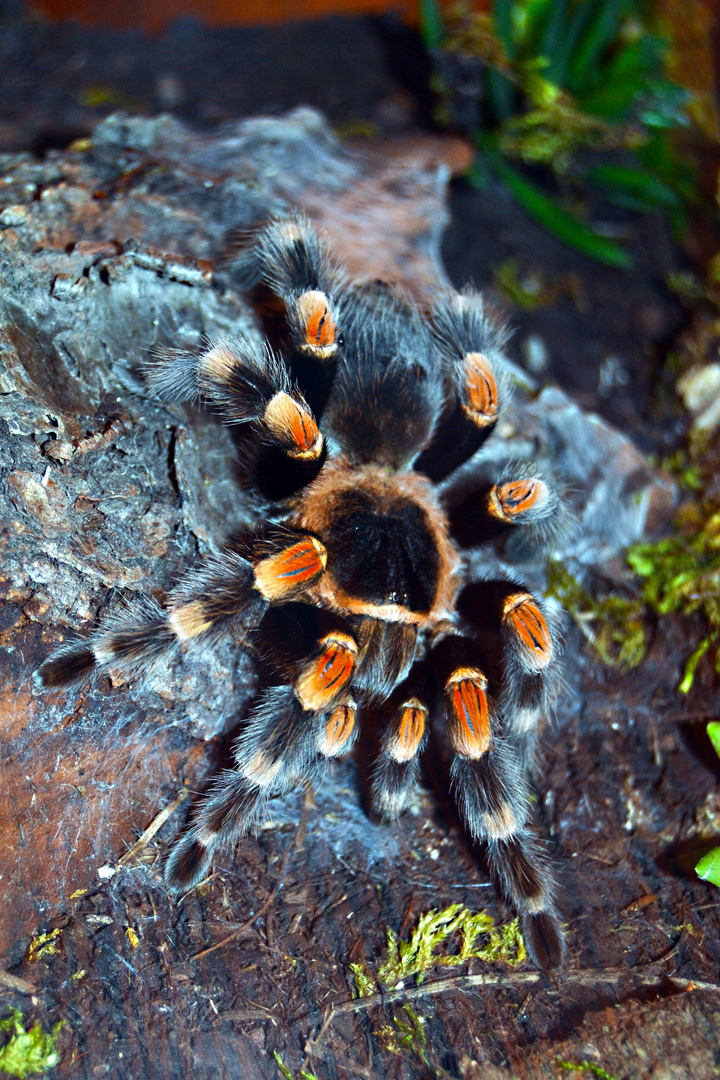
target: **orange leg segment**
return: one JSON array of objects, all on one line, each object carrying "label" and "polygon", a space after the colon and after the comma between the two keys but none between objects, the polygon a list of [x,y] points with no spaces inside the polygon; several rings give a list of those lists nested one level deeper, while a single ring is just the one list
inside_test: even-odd
[{"label": "orange leg segment", "polygon": [[327,553],[323,544],[313,537],[308,536],[278,553],[268,556],[254,565],[255,587],[268,599],[272,601],[287,599],[309,585],[324,571],[327,561]]},{"label": "orange leg segment", "polygon": [[295,684],[295,693],[305,709],[317,712],[324,711],[336,702],[343,692],[354,672],[358,648],[356,643],[349,635],[342,633],[329,634],[320,641],[320,653],[304,667]]},{"label": "orange leg segment", "polygon": [[545,669],[552,659],[553,655],[552,639],[546,622],[537,604],[530,594],[521,593],[509,596],[504,603],[502,622],[504,630],[515,647],[521,661],[528,670],[536,673]]},{"label": "orange leg segment", "polygon": [[456,753],[472,759],[478,759],[489,750],[492,741],[490,709],[487,693],[487,680],[479,669],[471,668],[457,668],[446,682],[446,697],[448,705],[449,733],[451,743]]}]

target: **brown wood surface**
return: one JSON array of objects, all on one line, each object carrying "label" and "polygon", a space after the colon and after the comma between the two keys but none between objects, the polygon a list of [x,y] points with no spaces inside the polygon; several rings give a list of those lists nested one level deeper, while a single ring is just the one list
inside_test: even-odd
[{"label": "brown wood surface", "polygon": [[125,0],[121,3],[107,5],[99,4],[94,0],[35,0],[34,7],[55,19],[70,19],[85,25],[111,27],[115,29],[141,28],[151,33],[160,32],[177,19],[187,15],[197,18],[210,26],[269,24],[334,15],[366,15],[392,12],[413,20],[416,14],[415,5],[409,0],[192,0]]}]

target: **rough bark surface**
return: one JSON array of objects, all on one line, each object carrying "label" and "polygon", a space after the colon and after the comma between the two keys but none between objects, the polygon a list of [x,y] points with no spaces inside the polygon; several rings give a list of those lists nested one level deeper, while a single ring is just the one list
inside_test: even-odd
[{"label": "rough bark surface", "polygon": [[[161,810],[220,767],[255,686],[251,662],[231,647],[196,653],[141,686],[105,680],[70,694],[37,694],[29,674],[55,645],[138,592],[161,599],[183,569],[252,517],[228,432],[199,410],[160,408],[143,393],[141,367],[162,346],[189,347],[220,333],[258,332],[256,317],[222,266],[235,232],[293,206],[301,206],[329,235],[334,248],[356,276],[392,278],[421,294],[446,279],[438,255],[453,146],[418,142],[364,152],[344,152],[317,114],[302,109],[288,117],[244,122],[201,137],[170,119],[106,119],[86,146],[39,161],[23,154],[3,156],[0,192],[1,584],[0,968],[35,984],[32,1000],[0,978],[0,991],[47,1026],[63,1018],[61,1076],[277,1078],[276,1050],[295,1076],[303,1068],[319,1077],[555,1077],[557,1057],[590,1060],[619,1076],[699,1078],[716,1076],[720,997],[714,985],[720,953],[717,900],[692,872],[696,839],[718,829],[720,810],[692,723],[718,704],[717,691],[699,679],[690,702],[676,697],[686,638],[658,638],[641,670],[622,677],[599,668],[570,629],[564,663],[566,683],[537,780],[537,815],[560,875],[570,946],[569,966],[552,977],[470,963],[437,987],[439,971],[391,998],[352,1005],[354,961],[378,966],[387,926],[407,935],[421,913],[457,902],[508,917],[482,862],[462,831],[443,786],[442,769],[432,767],[410,813],[393,826],[372,822],[364,812],[362,764],[341,763],[323,790],[276,801],[271,820],[218,863],[210,880],[178,904],[170,903],[161,881],[162,858],[183,820],[187,800],[139,851],[127,850]],[[624,435],[580,409],[557,388],[536,389],[527,379],[482,465],[497,469],[507,457],[541,457],[567,480],[579,525],[559,556],[612,573],[612,558],[670,510],[674,493]],[[424,1040],[399,1037],[406,1002],[424,1019]],[[55,928],[54,950],[33,961],[33,939]],[[541,582],[542,567],[529,560],[522,573]],[[498,978],[487,986],[462,980],[467,973]]]}]

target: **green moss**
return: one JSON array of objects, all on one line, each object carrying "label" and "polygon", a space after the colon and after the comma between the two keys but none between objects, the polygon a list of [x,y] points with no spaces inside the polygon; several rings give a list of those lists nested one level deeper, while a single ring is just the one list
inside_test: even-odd
[{"label": "green moss", "polygon": [[349,966],[353,975],[358,997],[363,997],[371,995],[377,991],[377,985],[374,978],[369,974],[362,963],[351,963]]},{"label": "green moss", "polygon": [[57,953],[58,939],[62,932],[62,928],[57,928],[49,932],[40,934],[32,938],[28,949],[27,958],[28,962],[36,962],[42,958],[55,955]]},{"label": "green moss", "polygon": [[410,1005],[406,1003],[403,1007],[402,1014],[392,1014],[392,1023],[385,1026],[378,1031],[377,1035],[389,1052],[409,1058],[416,1056],[429,1071],[433,1077],[437,1078],[448,1075],[443,1071],[438,1069],[431,1063],[427,1053],[427,1040],[424,1029],[424,1019],[415,1012]]},{"label": "green moss", "polygon": [[594,597],[560,561],[550,560],[548,567],[548,592],[559,600],[603,661],[610,666],[631,668],[638,665],[644,657],[647,646],[647,636],[644,622],[645,604],[641,598],[627,598],[615,593]]},{"label": "green moss", "polygon": [[[290,1070],[284,1063],[280,1055],[277,1051],[274,1051],[273,1055],[279,1070],[284,1079],[285,1080],[296,1080],[293,1074]],[[302,1068],[299,1075],[302,1080],[318,1080],[316,1075],[305,1070]]]},{"label": "green moss", "polygon": [[564,1071],[574,1071],[590,1073],[600,1080],[615,1080],[615,1077],[600,1066],[587,1062],[574,1063],[558,1058],[556,1061],[557,1067]]},{"label": "green moss", "polygon": [[696,669],[701,659],[711,648],[715,650],[715,667],[720,671],[720,559],[720,510],[703,520],[699,527],[681,529],[672,536],[656,542],[635,545],[627,554],[628,562],[638,576],[644,580],[643,599],[659,615],[678,613],[688,615],[699,613],[705,617],[707,632],[687,659],[680,689],[686,694],[692,685]]},{"label": "green moss", "polygon": [[23,1078],[44,1073],[59,1063],[60,1055],[56,1047],[56,1039],[64,1021],[57,1022],[50,1034],[44,1033],[38,1021],[27,1031],[24,1026],[22,1012],[18,1009],[11,1009],[11,1016],[0,1022],[0,1033],[9,1032],[11,1037],[0,1048],[0,1071],[14,1077]]},{"label": "green moss", "polygon": [[[359,996],[365,996],[378,990],[379,985],[392,988],[409,979],[420,983],[431,969],[438,967],[456,967],[474,958],[488,962],[503,962],[514,967],[528,957],[517,919],[498,927],[490,914],[484,910],[474,913],[458,902],[440,911],[432,910],[421,916],[416,927],[408,940],[402,940],[391,928],[387,928],[387,953],[378,967],[376,979],[362,964],[351,964]],[[459,940],[459,949],[453,948]]]}]

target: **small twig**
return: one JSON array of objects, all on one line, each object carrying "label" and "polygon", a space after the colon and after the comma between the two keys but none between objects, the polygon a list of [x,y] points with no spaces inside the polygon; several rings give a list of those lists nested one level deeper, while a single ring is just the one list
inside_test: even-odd
[{"label": "small twig", "polygon": [[230,934],[220,941],[189,958],[191,961],[196,961],[208,955],[232,941],[240,937],[250,929],[257,919],[261,917],[273,903],[283,886],[286,872],[291,857],[295,852],[294,843],[288,851],[282,865],[277,883],[261,907],[256,913]]},{"label": "small twig", "polygon": [[[330,1016],[323,1028],[327,1027],[334,1016],[399,1001],[407,1001],[452,990],[463,990],[478,986],[512,986],[536,984],[549,977],[543,972],[525,972],[485,973],[445,978],[415,987],[384,991],[334,1004],[330,1008]],[[640,979],[640,986],[650,986],[665,977],[680,988],[689,991],[698,990],[720,991],[720,985],[675,976],[666,973],[656,961],[641,969],[607,968],[609,969],[568,971],[557,975],[558,982],[595,986],[605,981],[619,981],[623,979]]]},{"label": "small twig", "polygon": [[135,842],[117,861],[117,867],[125,865],[141,852],[148,844],[172,814],[188,796],[188,788],[183,788],[178,794],[175,800],[164,808]]},{"label": "small twig", "polygon": [[24,994],[31,995],[36,993],[37,989],[35,985],[27,980],[4,971],[0,969],[0,986]]}]

